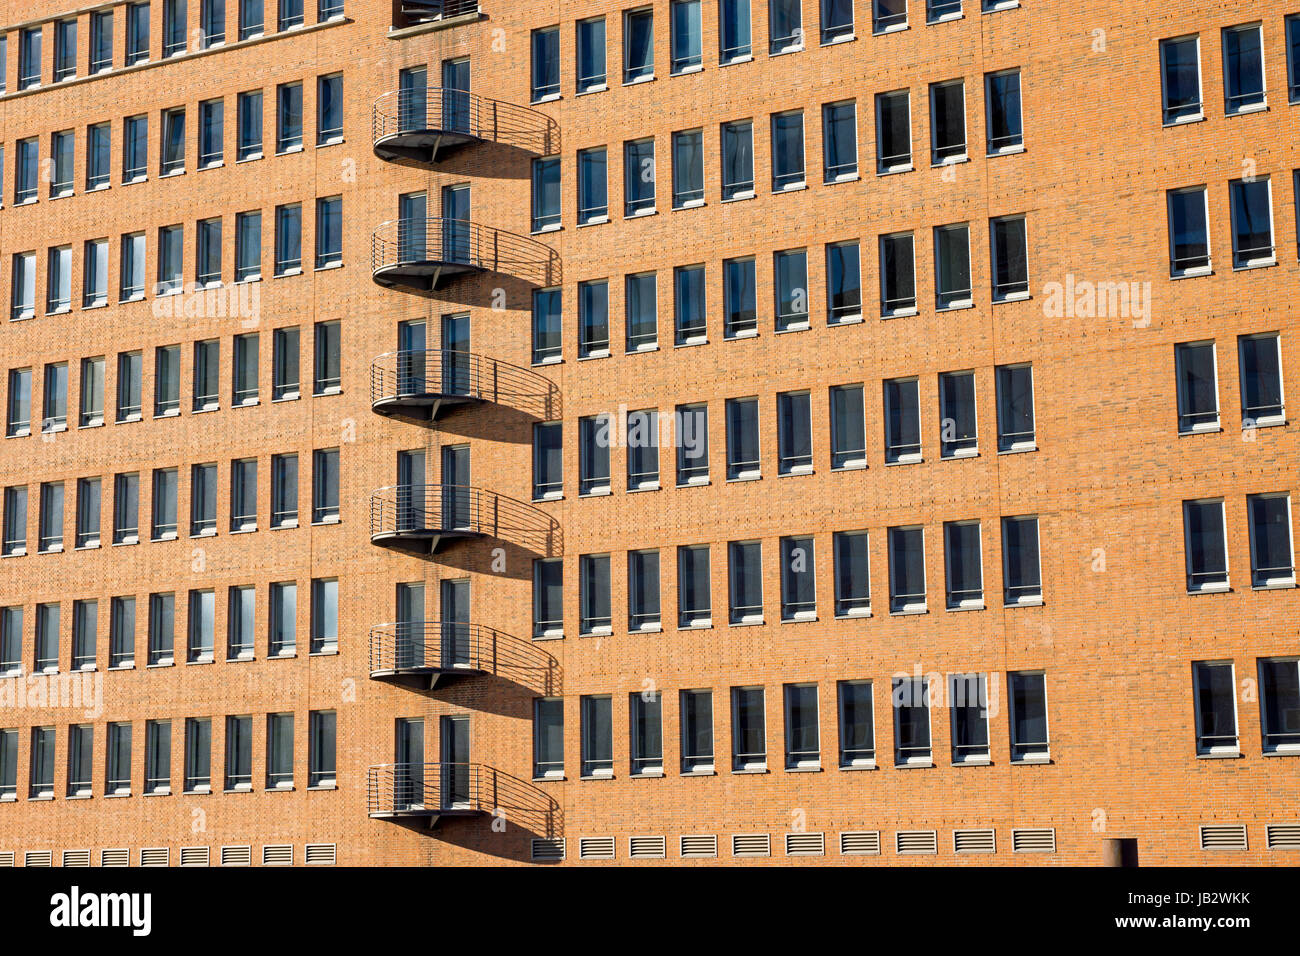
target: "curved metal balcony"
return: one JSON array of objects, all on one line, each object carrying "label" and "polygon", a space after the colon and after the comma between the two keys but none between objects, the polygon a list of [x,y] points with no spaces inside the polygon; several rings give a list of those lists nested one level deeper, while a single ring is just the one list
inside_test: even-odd
[{"label": "curved metal balcony", "polygon": [[382,415],[432,423],[449,410],[472,404],[491,403],[514,408],[540,419],[559,418],[560,392],[552,382],[531,370],[474,353],[454,350],[405,350],[386,354],[376,358],[371,367],[372,411]]},{"label": "curved metal balcony", "polygon": [[543,156],[559,152],[559,134],[557,121],[533,109],[459,90],[439,87],[421,87],[387,92],[378,98],[372,108],[372,137],[374,153],[380,158],[392,162],[432,165],[451,152],[475,144],[493,144]]},{"label": "curved metal balcony", "polygon": [[536,240],[462,219],[428,218],[394,220],[381,224],[372,235],[372,276],[375,282],[387,288],[399,287],[418,292],[432,292],[462,276],[492,272],[511,275],[541,287],[559,283],[560,265],[558,253]]},{"label": "curved metal balcony", "polygon": [[469,485],[394,485],[375,491],[370,499],[370,528],[372,544],[420,555],[434,554],[451,541],[491,537],[512,542],[539,553],[553,554],[559,537],[558,523],[546,513],[526,503]]},{"label": "curved metal balcony", "polygon": [[509,815],[527,818],[533,816],[546,823],[545,829],[552,829],[559,806],[545,792],[525,781],[489,766],[478,763],[396,763],[370,767],[367,774],[367,801],[369,817],[379,819],[405,820],[418,819],[433,827],[442,817],[470,817],[504,809]]},{"label": "curved metal balcony", "polygon": [[509,638],[494,629],[481,625],[464,622],[416,621],[376,625],[370,632],[370,675],[373,680],[388,680],[423,689],[431,689],[459,678],[495,673],[499,656]]}]

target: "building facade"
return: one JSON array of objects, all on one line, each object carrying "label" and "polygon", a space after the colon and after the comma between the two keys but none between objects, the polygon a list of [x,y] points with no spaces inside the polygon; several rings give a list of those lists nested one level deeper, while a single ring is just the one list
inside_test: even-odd
[{"label": "building facade", "polygon": [[1298,437],[1287,411],[1298,321],[1284,302],[1298,275],[1300,10],[1271,0],[1162,6],[993,0],[676,0],[513,4],[451,0],[158,0],[77,6],[10,0],[0,12],[0,287],[10,312],[0,327],[0,522],[0,861],[23,865],[410,865],[540,863],[1092,864],[1110,837],[1136,838],[1142,864],[1280,863],[1300,846],[1300,664],[1291,505]]}]

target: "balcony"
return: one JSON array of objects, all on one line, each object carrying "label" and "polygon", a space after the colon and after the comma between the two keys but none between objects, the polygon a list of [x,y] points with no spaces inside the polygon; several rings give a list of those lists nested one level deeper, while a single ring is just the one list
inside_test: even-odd
[{"label": "balcony", "polygon": [[538,554],[551,555],[561,548],[558,522],[536,507],[483,489],[464,485],[402,485],[379,489],[370,498],[370,527],[372,544],[421,556],[434,554],[451,542],[491,537],[517,544]]},{"label": "balcony", "polygon": [[533,239],[459,219],[429,218],[393,220],[380,225],[372,235],[372,278],[381,286],[425,293],[436,291],[457,278],[491,272],[513,276],[536,286],[552,286],[560,281],[559,255],[549,247]]},{"label": "balcony", "polygon": [[454,89],[422,86],[418,88],[391,91],[380,96],[372,107],[372,140],[374,153],[381,159],[401,164],[433,165],[448,154],[468,146],[486,144],[543,156],[559,152],[558,124],[552,119],[532,109]]},{"label": "balcony", "polygon": [[432,689],[460,678],[495,673],[502,644],[511,640],[490,627],[463,622],[415,621],[377,625],[370,630],[370,675],[372,679],[390,681],[421,689]]},{"label": "balcony", "polygon": [[560,396],[558,388],[546,378],[528,369],[469,352],[453,350],[405,350],[381,355],[371,365],[371,388],[372,410],[381,415],[419,422],[433,422],[446,413],[474,404],[490,403],[518,410],[542,421],[559,417]]},{"label": "balcony", "polygon": [[397,15],[394,19],[394,30],[442,21],[470,20],[477,18],[480,13],[477,0],[397,0],[396,9]]},{"label": "balcony", "polygon": [[546,833],[555,830],[559,806],[544,792],[525,781],[482,763],[397,763],[371,767],[367,774],[367,802],[369,817],[409,823],[418,822],[433,828],[442,818],[473,817],[503,810],[513,822],[537,820],[536,828]]}]

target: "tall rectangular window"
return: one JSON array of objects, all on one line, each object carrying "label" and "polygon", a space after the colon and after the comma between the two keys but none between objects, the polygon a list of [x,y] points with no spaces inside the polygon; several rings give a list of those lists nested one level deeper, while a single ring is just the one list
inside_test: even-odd
[{"label": "tall rectangular window", "polygon": [[806,329],[809,325],[807,254],[805,249],[778,251],[774,254],[775,300],[776,311],[775,327],[778,332]]},{"label": "tall rectangular window", "polygon": [[0,609],[0,676],[15,676],[22,673],[22,648],[24,624],[24,610],[22,606],[11,606]]},{"label": "tall rectangular window", "polygon": [[78,600],[73,603],[73,629],[72,670],[94,670],[96,665],[97,645],[98,601],[93,600]]},{"label": "tall rectangular window", "polygon": [[285,401],[299,398],[299,369],[299,331],[297,327],[289,327],[275,330],[273,334],[272,380],[272,401]]},{"label": "tall rectangular window", "polygon": [[147,178],[148,150],[148,118],[144,115],[125,118],[123,126],[123,161],[122,180],[124,184],[141,181]]},{"label": "tall rectangular window", "polygon": [[967,157],[964,80],[955,80],[930,85],[931,128],[932,134],[932,165],[964,161]]},{"label": "tall rectangular window", "polygon": [[868,534],[864,531],[835,533],[833,540],[834,562],[835,617],[857,617],[870,615],[870,586],[869,575]]},{"label": "tall rectangular window", "polygon": [[275,275],[280,276],[299,274],[302,269],[302,210],[300,204],[277,205],[275,212]]},{"label": "tall rectangular window", "polygon": [[107,304],[108,296],[108,256],[109,248],[107,239],[98,239],[85,242],[83,253],[83,308],[94,308]]},{"label": "tall rectangular window", "polygon": [[722,172],[722,200],[750,198],[754,195],[753,126],[751,120],[724,123],[721,128]]},{"label": "tall rectangular window", "polygon": [[877,34],[905,29],[907,25],[907,0],[872,0],[873,33]]},{"label": "tall rectangular window", "polygon": [[337,320],[316,323],[314,329],[314,386],[313,393],[317,395],[336,394],[341,391],[341,323]]},{"label": "tall rectangular window", "polygon": [[553,558],[535,560],[533,566],[533,607],[534,623],[533,634],[535,638],[555,638],[563,636],[563,559]]},{"label": "tall rectangular window", "polygon": [[230,716],[226,718],[225,775],[224,787],[226,791],[246,791],[252,788],[252,716]]},{"label": "tall rectangular window", "polygon": [[226,31],[226,8],[225,0],[201,0],[199,37],[202,48],[207,49],[224,44]]},{"label": "tall rectangular window", "polygon": [[611,698],[605,694],[580,697],[581,737],[581,774],[584,778],[613,776]]},{"label": "tall rectangular window", "polygon": [[131,791],[131,762],[132,724],[128,722],[115,722],[107,725],[107,747],[105,773],[105,795],[128,796]]},{"label": "tall rectangular window", "polygon": [[251,586],[231,586],[228,592],[227,641],[227,660],[251,660],[255,654],[256,604],[256,589]]},{"label": "tall rectangular window", "polygon": [[1286,421],[1281,363],[1280,340],[1277,332],[1238,337],[1240,376],[1240,387],[1243,428],[1281,424]]},{"label": "tall rectangular window", "polygon": [[678,267],[674,269],[675,345],[701,344],[707,341],[707,330],[705,272],[703,265]]},{"label": "tall rectangular window", "polygon": [[1020,71],[1016,69],[987,74],[985,78],[986,125],[987,149],[989,156],[1023,150],[1023,133]]},{"label": "tall rectangular window", "polygon": [[240,0],[239,21],[239,36],[241,40],[263,35],[265,27],[265,0]]},{"label": "tall rectangular window", "polygon": [[694,71],[702,68],[702,37],[701,0],[673,0],[670,6],[671,52],[670,73],[677,74]]},{"label": "tall rectangular window", "polygon": [[110,613],[109,668],[129,668],[134,666],[136,620],[136,599],[131,596],[119,596],[112,599]]},{"label": "tall rectangular window", "polygon": [[977,419],[975,401],[975,377],[973,371],[943,373],[939,376],[940,404],[941,458],[971,457],[978,453]]},{"label": "tall rectangular window", "polygon": [[42,75],[42,27],[38,27],[23,29],[19,35],[18,89],[23,90],[39,87]]},{"label": "tall rectangular window", "polygon": [[1039,524],[1037,516],[1018,516],[1002,518],[1002,535],[1004,594],[1004,605],[1010,606],[1042,603],[1041,573],[1039,549]]},{"label": "tall rectangular window", "polygon": [[6,435],[10,437],[30,435],[32,391],[32,369],[12,369],[8,376],[9,393],[8,397]]},{"label": "tall rectangular window", "polygon": [[855,241],[826,244],[827,292],[827,321],[829,325],[845,324],[860,321],[862,317],[862,290],[860,252],[860,244]]},{"label": "tall rectangular window", "polygon": [[895,752],[895,765],[901,767],[910,765],[927,766],[932,764],[930,708],[930,690],[925,677],[895,677],[892,681],[892,699],[894,714]]},{"label": "tall rectangular window", "polygon": [[1029,285],[1027,255],[1027,227],[1025,216],[1009,216],[990,220],[992,264],[992,296],[994,301],[1004,301],[1029,298]]},{"label": "tall rectangular window", "polygon": [[101,478],[95,477],[78,480],[77,489],[76,547],[82,549],[99,547],[101,535]]},{"label": "tall rectangular window", "polygon": [[1192,663],[1197,753],[1201,755],[1239,754],[1234,668],[1231,661],[1220,662],[1197,661]]},{"label": "tall rectangular window", "polygon": [[294,454],[272,455],[271,466],[271,528],[298,527],[298,456]]},{"label": "tall rectangular window", "polygon": [[180,345],[157,347],[155,355],[155,417],[179,415],[180,369]]},{"label": "tall rectangular window", "polygon": [[332,579],[313,579],[312,584],[312,598],[310,632],[310,654],[338,653],[338,631],[339,605],[338,580]]},{"label": "tall rectangular window", "polygon": [[86,172],[86,189],[92,191],[109,187],[110,183],[111,147],[111,123],[101,123],[87,127]]},{"label": "tall rectangular window", "polygon": [[636,275],[630,275],[625,278],[625,326],[626,352],[633,352],[657,348],[657,275],[653,272]]},{"label": "tall rectangular window", "polygon": [[156,593],[150,595],[149,605],[148,642],[148,664],[153,666],[170,665],[174,663],[175,647],[175,593]]},{"label": "tall rectangular window", "polygon": [[763,611],[761,543],[756,541],[744,542],[730,542],[728,546],[729,617],[731,624],[753,624],[763,622]]},{"label": "tall rectangular window", "polygon": [[61,606],[57,603],[37,604],[36,613],[36,626],[34,656],[34,672],[39,673],[43,672],[52,673],[57,672],[59,663],[59,651],[61,620]]},{"label": "tall rectangular window", "polygon": [[632,775],[654,776],[662,774],[663,766],[662,712],[662,694],[656,691],[629,694],[629,720],[631,731],[631,753],[630,768]]},{"label": "tall rectangular window", "polygon": [[312,520],[313,524],[336,523],[339,519],[339,448],[317,450],[313,452],[312,499]]},{"label": "tall rectangular window", "polygon": [[113,21],[114,11],[110,9],[92,13],[90,20],[91,35],[90,58],[90,73],[95,74],[111,70],[113,65]]},{"label": "tall rectangular window", "polygon": [[277,153],[283,153],[300,150],[303,144],[302,84],[298,82],[281,84],[277,88],[277,115],[276,119]]},{"label": "tall rectangular window", "polygon": [[336,765],[337,713],[333,711],[311,711],[309,715],[309,747],[308,751],[309,773],[308,784],[309,788],[331,788],[336,786],[337,770]]},{"label": "tall rectangular window", "polygon": [[148,60],[150,37],[150,2],[139,2],[126,5],[126,36],[125,65],[132,65]]},{"label": "tall rectangular window", "polygon": [[532,232],[550,231],[560,228],[562,213],[561,176],[561,162],[558,157],[534,159],[532,169]]},{"label": "tall rectangular window", "polygon": [[626,437],[627,453],[627,488],[631,491],[659,488],[659,419],[657,410],[649,409],[628,412]]},{"label": "tall rectangular window", "polygon": [[587,635],[609,633],[611,629],[610,580],[610,568],[609,555],[582,555],[579,560],[580,634]]},{"label": "tall rectangular window", "polygon": [[916,310],[916,291],[914,241],[911,233],[880,236],[881,312],[882,317],[914,314]]},{"label": "tall rectangular window", "polygon": [[81,363],[80,402],[78,421],[79,427],[95,427],[104,423],[104,398],[105,360],[103,356],[83,359]]},{"label": "tall rectangular window", "polygon": [[829,183],[858,179],[857,136],[857,124],[856,102],[851,100],[824,105],[822,110],[823,128],[824,182]]},{"label": "tall rectangular window", "polygon": [[31,730],[31,745],[29,787],[29,799],[52,799],[54,795],[55,727],[36,727]]},{"label": "tall rectangular window", "polygon": [[681,733],[681,773],[686,774],[709,774],[714,772],[714,740],[712,691],[708,690],[684,690],[680,693]]},{"label": "tall rectangular window", "polygon": [[39,139],[35,137],[26,138],[16,142],[16,155],[14,197],[15,204],[20,204],[38,201],[38,178],[40,174]]},{"label": "tall rectangular window", "polygon": [[1244,180],[1234,180],[1229,184],[1233,243],[1234,268],[1242,269],[1275,264],[1276,260],[1274,247],[1273,218],[1271,203],[1271,179],[1266,176]]},{"label": "tall rectangular window", "polygon": [[533,500],[556,499],[562,497],[563,488],[562,449],[562,422],[537,423],[533,427]]},{"label": "tall rectangular window", "polygon": [[948,692],[952,756],[953,765],[987,764],[989,760],[989,706],[986,677],[982,674],[949,674],[948,679]]},{"label": "tall rectangular window", "polygon": [[27,534],[27,504],[28,494],[26,486],[11,486],[4,489],[3,539],[0,543],[0,554],[7,556],[17,556],[26,554]]},{"label": "tall rectangular window", "polygon": [[784,689],[785,743],[785,769],[820,769],[820,737],[817,684],[785,684]]},{"label": "tall rectangular window", "polygon": [[293,788],[294,738],[294,715],[290,713],[269,714],[267,718],[266,755],[266,786],[268,790]]},{"label": "tall rectangular window", "polygon": [[1011,758],[1013,762],[1042,762],[1048,760],[1050,753],[1045,686],[1045,675],[1041,672],[1013,672],[1008,675],[1010,704]]},{"label": "tall rectangular window", "polygon": [[43,482],[40,487],[40,507],[38,529],[38,553],[62,552],[63,548],[64,514],[65,507],[64,494],[64,482]]},{"label": "tall rectangular window", "polygon": [[709,545],[690,546],[679,546],[677,550],[678,568],[678,626],[682,628],[711,626],[711,605],[709,554]]},{"label": "tall rectangular window", "polygon": [[187,661],[191,663],[202,662],[211,662],[214,658],[215,614],[215,593],[211,590],[192,590],[189,595],[189,611],[187,653]]},{"label": "tall rectangular window", "polygon": [[797,51],[803,48],[804,34],[802,23],[802,0],[768,0],[769,28],[769,55],[778,55],[784,53]]},{"label": "tall rectangular window", "polygon": [[68,130],[52,134],[51,147],[51,165],[49,171],[51,176],[50,195],[55,198],[73,195],[74,188],[75,132]]},{"label": "tall rectangular window", "polygon": [[532,101],[537,102],[560,97],[560,38],[558,26],[532,30],[531,38],[531,51]]},{"label": "tall rectangular window", "polygon": [[984,604],[981,546],[981,532],[980,521],[966,521],[944,522],[944,533],[946,588],[946,606],[950,609],[982,608]]},{"label": "tall rectangular window", "polygon": [[813,469],[811,409],[810,392],[781,392],[777,397],[778,455],[778,474],[809,474]]},{"label": "tall rectangular window", "polygon": [[122,303],[143,299],[145,294],[146,274],[146,252],[145,248],[146,238],[144,232],[122,235],[121,240],[120,289],[119,299]]},{"label": "tall rectangular window", "polygon": [[719,37],[719,61],[721,65],[749,60],[752,56],[751,17],[750,0],[720,0],[718,33]]},{"label": "tall rectangular window", "polygon": [[578,352],[580,359],[609,356],[610,336],[608,306],[608,282],[604,280],[579,283],[578,290],[579,311],[578,322]]},{"label": "tall rectangular window", "polygon": [[888,545],[891,613],[917,613],[926,610],[926,579],[923,529],[919,526],[901,527],[888,528]]},{"label": "tall rectangular window", "polygon": [[606,148],[600,147],[578,152],[578,172],[579,184],[578,207],[578,221],[580,225],[608,221],[608,185]]},{"label": "tall rectangular window", "polygon": [[821,44],[829,44],[854,38],[854,17],[852,0],[820,0],[821,18]]},{"label": "tall rectangular window", "polygon": [[78,23],[76,19],[55,21],[55,54],[53,68],[53,80],[57,82],[75,77],[78,57]]},{"label": "tall rectangular window", "polygon": [[158,231],[158,269],[156,295],[178,294],[183,291],[183,231],[180,225],[161,227]]},{"label": "tall rectangular window", "polygon": [[973,304],[969,233],[969,225],[963,223],[936,227],[934,233],[936,308],[940,310],[968,308]]},{"label": "tall rectangular window", "polygon": [[217,464],[195,464],[191,468],[191,486],[190,490],[191,506],[190,532],[191,536],[211,535],[216,533],[216,494]]},{"label": "tall rectangular window", "polygon": [[335,267],[341,265],[343,260],[342,215],[342,197],[317,198],[316,205],[315,268],[320,269]]},{"label": "tall rectangular window", "polygon": [[724,282],[724,338],[729,339],[757,335],[756,288],[755,260],[751,258],[725,260],[723,264]]},{"label": "tall rectangular window", "polygon": [[152,529],[151,536],[153,540],[171,540],[177,536],[177,504],[178,486],[177,469],[154,469],[153,474],[152,517]]},{"label": "tall rectangular window", "polygon": [[303,0],[279,0],[278,30],[284,31],[304,26],[305,18]]},{"label": "tall rectangular window", "polygon": [[703,404],[678,405],[675,411],[675,432],[677,449],[676,482],[678,486],[708,483],[709,470],[707,405]]},{"label": "tall rectangular window", "polygon": [[610,435],[611,421],[607,415],[583,417],[579,421],[579,465],[580,476],[579,495],[607,494],[611,491],[610,476]]},{"label": "tall rectangular window", "polygon": [[199,169],[210,168],[222,165],[224,156],[224,100],[217,99],[199,103]]},{"label": "tall rectangular window", "polygon": [[802,188],[805,184],[803,111],[797,110],[771,115],[771,146],[772,190],[776,192]]},{"label": "tall rectangular window", "polygon": [[185,793],[207,793],[211,791],[211,718],[188,718],[185,722],[185,759],[183,789]]},{"label": "tall rectangular window", "polygon": [[1170,276],[1175,277],[1205,274],[1211,270],[1207,198],[1205,186],[1184,189],[1170,190],[1167,195],[1170,256]]},{"label": "tall rectangular window", "polygon": [[656,179],[655,162],[655,148],[653,138],[624,142],[625,217],[652,214],[655,210]]},{"label": "tall rectangular window", "polygon": [[165,176],[183,172],[185,168],[186,130],[186,112],[184,106],[163,111],[161,118],[162,137],[160,174]]},{"label": "tall rectangular window", "polygon": [[243,161],[262,158],[263,124],[263,94],[261,90],[238,93],[237,104],[237,144],[236,160]]},{"label": "tall rectangular window", "polygon": [[761,476],[761,457],[759,446],[758,402],[756,398],[727,399],[726,413],[727,480],[755,479]]},{"label": "tall rectangular window", "polygon": [[232,462],[231,469],[231,520],[230,531],[235,532],[256,530],[257,510],[257,459],[245,459]]},{"label": "tall rectangular window", "polygon": [[318,77],[317,86],[317,145],[325,145],[343,142],[343,77],[341,73]]},{"label": "tall rectangular window", "polygon": [[563,738],[563,698],[535,698],[534,702],[533,719],[533,775],[535,779],[562,778],[564,773]]},{"label": "tall rectangular window", "polygon": [[783,537],[780,543],[781,565],[781,620],[786,621],[815,620],[817,615],[815,544],[811,536]]},{"label": "tall rectangular window", "polygon": [[885,439],[885,454],[887,463],[914,463],[922,460],[922,446],[920,429],[919,381],[915,378],[887,380],[884,384]]},{"label": "tall rectangular window", "polygon": [[136,544],[139,539],[139,473],[123,473],[115,476],[114,491],[114,521],[113,544]]},{"label": "tall rectangular window", "polygon": [[606,29],[604,16],[578,21],[576,28],[576,89],[578,93],[593,92],[606,89],[607,79]]},{"label": "tall rectangular window", "polygon": [[1036,448],[1034,397],[1032,366],[1027,364],[997,366],[995,375],[998,433],[998,449],[1002,452],[1032,451]]},{"label": "tall rectangular window", "polygon": [[878,174],[906,171],[912,169],[911,139],[910,91],[900,90],[876,95],[877,169]]},{"label": "tall rectangular window", "polygon": [[532,358],[533,364],[545,364],[557,362],[562,359],[562,331],[561,290],[557,289],[534,290],[533,297],[533,336]]},{"label": "tall rectangular window", "polygon": [[1294,658],[1276,659],[1258,660],[1261,701],[1260,705],[1263,743],[1263,752],[1269,754],[1300,753],[1300,661]]},{"label": "tall rectangular window", "polygon": [[48,249],[47,272],[47,314],[59,314],[69,311],[71,307],[72,283],[72,255],[73,251],[71,246],[62,246]]},{"label": "tall rectangular window", "polygon": [[142,417],[142,365],[143,357],[140,351],[119,353],[117,365],[117,400],[116,421],[120,422],[137,421]]},{"label": "tall rectangular window", "polygon": [[1199,58],[1199,36],[1191,36],[1162,40],[1160,44],[1160,60],[1162,80],[1163,120],[1165,125],[1198,120],[1203,117],[1201,82]]},{"label": "tall rectangular window", "polygon": [[222,277],[222,220],[217,218],[198,221],[196,229],[196,280],[199,287],[207,288],[220,286]]},{"label": "tall rectangular window", "polygon": [[296,652],[297,588],[295,582],[278,582],[270,585],[270,615],[269,656],[294,656]]},{"label": "tall rectangular window", "polygon": [[186,0],[163,0],[163,56],[168,57],[185,53],[187,46],[187,7]]},{"label": "tall rectangular window", "polygon": [[673,208],[684,208],[704,204],[702,130],[697,130],[674,132],[672,140],[673,182]]},{"label": "tall rectangular window", "polygon": [[233,343],[234,357],[232,403],[235,407],[257,404],[259,391],[258,377],[259,355],[259,336],[257,332],[234,336]]},{"label": "tall rectangular window", "polygon": [[844,680],[837,683],[839,727],[839,766],[843,769],[870,767],[875,766],[874,720],[872,694],[873,688],[870,680]]},{"label": "tall rectangular window", "polygon": [[1287,16],[1285,22],[1288,74],[1288,102],[1293,103],[1300,102],[1300,15]]},{"label": "tall rectangular window", "polygon": [[1290,501],[1289,494],[1283,492],[1247,496],[1247,506],[1251,552],[1252,584],[1256,588],[1279,587],[1294,587],[1296,582]]},{"label": "tall rectangular window", "polygon": [[1218,430],[1220,421],[1217,385],[1217,367],[1215,342],[1208,341],[1177,344],[1175,354],[1178,425],[1180,433]]},{"label": "tall rectangular window", "polygon": [[1262,43],[1262,26],[1258,23],[1225,28],[1222,32],[1225,109],[1226,116],[1264,108],[1266,104],[1266,97]]},{"label": "tall rectangular window", "polygon": [[194,343],[194,380],[192,410],[196,412],[209,411],[219,408],[219,375],[220,371],[219,340],[214,339]]},{"label": "tall rectangular window", "polygon": [[761,771],[766,769],[765,694],[763,687],[735,687],[731,690],[733,771]]},{"label": "tall rectangular window", "polygon": [[625,84],[637,82],[652,78],[654,74],[654,52],[653,11],[647,8],[624,12],[623,20],[623,71]]},{"label": "tall rectangular window", "polygon": [[658,549],[628,552],[628,631],[659,631],[661,626],[660,557]]}]

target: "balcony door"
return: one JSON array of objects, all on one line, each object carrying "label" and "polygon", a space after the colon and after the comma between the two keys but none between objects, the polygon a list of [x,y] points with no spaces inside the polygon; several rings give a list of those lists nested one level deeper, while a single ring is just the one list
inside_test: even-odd
[{"label": "balcony door", "polygon": [[423,320],[408,320],[399,323],[398,332],[397,395],[421,395],[427,391],[426,376],[427,323]]},{"label": "balcony door", "polygon": [[396,668],[425,667],[425,587],[422,582],[397,585],[396,662]]},{"label": "balcony door", "polygon": [[470,449],[468,445],[443,446],[442,453],[442,501],[443,529],[465,531],[472,529],[472,507],[470,481]]},{"label": "balcony door", "polygon": [[465,184],[444,187],[442,191],[442,212],[443,250],[445,262],[468,263],[472,262],[472,248],[469,223],[470,219],[470,186]]},{"label": "balcony door", "polygon": [[424,722],[423,718],[397,719],[394,789],[394,810],[423,809],[425,796],[425,771]]},{"label": "balcony door", "polygon": [[427,261],[429,257],[427,246],[427,224],[428,212],[427,195],[423,192],[406,194],[399,197],[399,221],[398,237],[400,261],[408,263]]},{"label": "balcony door", "polygon": [[399,132],[407,132],[423,130],[429,127],[427,112],[427,96],[428,84],[426,67],[418,66],[401,70],[399,77]]},{"label": "balcony door", "polygon": [[470,81],[470,62],[468,58],[444,60],[442,66],[442,98],[443,128],[448,131],[467,133],[472,132],[471,120]]},{"label": "balcony door", "polygon": [[450,395],[470,395],[472,382],[470,376],[470,317],[468,313],[443,316],[441,326],[443,393]]},{"label": "balcony door", "polygon": [[471,805],[469,730],[469,716],[441,716],[440,723],[442,777],[441,795],[442,809],[469,809]]},{"label": "balcony door", "polygon": [[429,528],[429,523],[426,504],[426,455],[423,449],[398,452],[397,531],[408,531]]},{"label": "balcony door", "polygon": [[440,587],[442,643],[442,664],[444,668],[468,667],[471,659],[469,617],[470,582],[468,578],[461,579],[443,580]]}]

